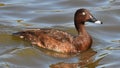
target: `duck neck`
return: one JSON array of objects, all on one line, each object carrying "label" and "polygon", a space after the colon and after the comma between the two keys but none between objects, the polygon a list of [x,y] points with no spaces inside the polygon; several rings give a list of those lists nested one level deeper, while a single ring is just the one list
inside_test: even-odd
[{"label": "duck neck", "polygon": [[78,33],[78,35],[88,35],[88,34],[85,28],[84,24],[75,23],[75,26]]},{"label": "duck neck", "polygon": [[[75,24],[76,28],[78,32],[78,36],[76,36],[75,41],[75,45],[77,50],[79,51],[79,50],[83,51],[88,49],[91,45],[92,44],[92,40],[90,36],[87,32],[85,28],[84,24],[82,24],[78,23],[80,24]],[[77,42],[80,41],[82,42]]]}]

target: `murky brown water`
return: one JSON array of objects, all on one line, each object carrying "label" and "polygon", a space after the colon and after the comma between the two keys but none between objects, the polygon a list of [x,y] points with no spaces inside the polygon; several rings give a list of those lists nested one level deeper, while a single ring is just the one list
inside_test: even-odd
[{"label": "murky brown water", "polygon": [[[77,0],[59,0],[61,1],[53,0],[4,0],[0,0],[0,68],[76,68],[81,67],[96,68],[119,68],[120,66],[120,15],[120,0],[85,0],[81,1]],[[12,36],[11,37],[11,33],[22,30],[26,28],[57,28],[62,30],[66,30],[71,33],[76,34],[73,23],[73,18],[74,12],[79,8],[85,8],[89,9],[96,18],[102,21],[103,21],[104,24],[100,25],[92,24],[87,24],[86,26],[88,31],[92,36],[94,40],[94,45],[93,43],[92,49],[89,50],[76,56],[77,55],[71,55],[56,53],[47,50],[36,48],[38,47],[33,47],[27,42]]]}]

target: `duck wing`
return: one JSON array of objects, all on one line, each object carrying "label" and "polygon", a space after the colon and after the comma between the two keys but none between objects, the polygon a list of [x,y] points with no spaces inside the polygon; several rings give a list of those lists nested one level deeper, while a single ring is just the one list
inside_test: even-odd
[{"label": "duck wing", "polygon": [[29,38],[33,37],[31,36],[38,38],[41,36],[48,36],[62,42],[72,42],[73,38],[70,34],[64,31],[53,29],[26,29],[26,30],[15,33],[13,33],[13,35],[18,36],[21,38],[25,38],[27,41],[28,39],[31,40]]},{"label": "duck wing", "polygon": [[66,32],[54,29],[28,29],[30,30],[25,30],[20,32],[14,33],[12,34],[18,36],[19,36],[19,37],[31,42],[33,44],[35,44],[41,47],[56,51],[61,52],[68,52],[76,50],[75,49],[72,43],[73,39],[73,36],[72,36]]}]

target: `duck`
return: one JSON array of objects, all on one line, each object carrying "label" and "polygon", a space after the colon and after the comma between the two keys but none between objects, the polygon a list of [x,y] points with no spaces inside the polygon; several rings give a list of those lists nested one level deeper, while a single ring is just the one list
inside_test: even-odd
[{"label": "duck", "polygon": [[89,49],[90,47],[91,49],[92,42],[93,44],[92,38],[87,31],[85,27],[85,23],[88,22],[96,23],[98,24],[102,24],[102,22],[98,20],[90,13],[88,9],[82,8],[81,8],[77,10],[76,11],[74,15],[74,24],[77,32],[78,32],[76,36],[74,36],[64,31],[51,28],[40,28],[32,29],[28,29],[13,33],[13,35],[25,40],[29,42],[33,45],[35,45],[41,48],[43,48],[57,52],[64,53],[76,53],[85,51]]}]

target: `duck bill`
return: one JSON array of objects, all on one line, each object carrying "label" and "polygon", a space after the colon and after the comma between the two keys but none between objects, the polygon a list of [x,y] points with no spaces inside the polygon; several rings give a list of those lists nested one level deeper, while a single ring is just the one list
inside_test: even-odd
[{"label": "duck bill", "polygon": [[96,17],[90,16],[90,19],[87,21],[92,22],[98,24],[103,24],[103,23],[95,18]]}]

